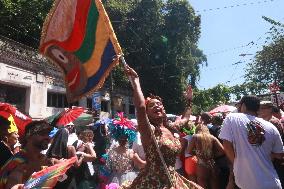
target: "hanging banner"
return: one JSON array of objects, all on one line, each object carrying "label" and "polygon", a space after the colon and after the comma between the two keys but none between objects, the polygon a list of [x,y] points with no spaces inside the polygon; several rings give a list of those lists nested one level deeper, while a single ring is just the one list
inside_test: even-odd
[{"label": "hanging banner", "polygon": [[100,92],[95,92],[92,97],[92,109],[97,111],[98,112],[102,111],[101,110],[101,96]]}]

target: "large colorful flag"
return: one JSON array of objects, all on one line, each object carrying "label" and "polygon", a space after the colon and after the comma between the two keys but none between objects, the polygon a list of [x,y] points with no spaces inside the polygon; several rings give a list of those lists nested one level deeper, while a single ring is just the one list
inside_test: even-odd
[{"label": "large colorful flag", "polygon": [[121,48],[118,42],[107,14],[100,0],[55,0],[53,7],[47,17],[43,27],[40,48],[40,52],[44,54],[49,59],[58,66],[63,72],[65,79],[67,94],[67,98],[70,103],[80,99],[82,96],[89,95],[100,88],[103,84],[105,79],[114,66],[118,63],[119,58],[122,54]]},{"label": "large colorful flag", "polygon": [[26,183],[25,182],[24,189],[38,188],[41,188],[52,189],[56,184],[60,176],[64,175],[67,170],[71,167],[76,160],[78,158],[74,157],[67,160],[62,163],[57,164],[50,167],[48,167],[38,172],[32,174],[32,175]]}]

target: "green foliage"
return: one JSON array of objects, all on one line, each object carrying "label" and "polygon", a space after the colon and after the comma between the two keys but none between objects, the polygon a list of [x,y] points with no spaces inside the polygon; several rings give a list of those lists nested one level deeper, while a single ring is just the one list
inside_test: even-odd
[{"label": "green foliage", "polygon": [[220,84],[212,88],[204,90],[200,90],[196,89],[194,91],[193,101],[193,105],[192,112],[196,115],[202,113],[200,112],[205,112],[209,111],[217,106],[221,104],[226,104],[230,101],[230,97],[232,92],[232,90],[230,87]]},{"label": "green foliage", "polygon": [[131,87],[128,82],[130,81],[128,79],[124,72],[123,66],[121,65],[117,65],[119,66],[116,66],[112,72],[113,86],[113,87],[120,88],[129,88]]},{"label": "green foliage", "polygon": [[0,0],[0,34],[1,35],[8,37],[17,41],[36,48],[38,47],[41,33],[41,28],[44,20],[52,4],[52,0]]},{"label": "green foliage", "polygon": [[272,25],[269,32],[267,40],[271,42],[267,45],[263,46],[262,50],[256,53],[255,60],[249,64],[246,75],[247,85],[252,86],[250,92],[254,94],[260,94],[268,90],[269,84],[276,81],[281,87],[283,92],[284,88],[284,25],[281,23],[267,17],[262,17]]},{"label": "green foliage", "polygon": [[135,69],[140,76],[143,90],[146,96],[152,93],[160,96],[164,99],[164,103],[168,111],[172,113],[177,113],[183,110],[185,103],[182,95],[188,82],[194,86],[199,77],[199,67],[206,59],[201,50],[197,48],[197,43],[200,36],[200,17],[196,16],[193,9],[186,0],[171,0],[167,1],[157,0],[150,1],[146,0],[137,1],[124,1],[124,9],[120,8],[121,4],[116,0],[108,0],[105,5],[111,21],[121,21],[112,23],[124,52],[127,63]]},{"label": "green foliage", "polygon": [[233,96],[234,94],[235,100],[240,100],[242,96],[247,95],[256,95],[263,94],[263,92],[266,92],[267,88],[268,88],[266,84],[258,82],[245,82],[245,83],[233,86],[232,88],[231,86],[231,92]]}]

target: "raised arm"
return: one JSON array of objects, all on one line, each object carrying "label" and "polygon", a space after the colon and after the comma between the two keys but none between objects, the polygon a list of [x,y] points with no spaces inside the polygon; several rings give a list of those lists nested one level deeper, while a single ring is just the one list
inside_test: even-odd
[{"label": "raised arm", "polygon": [[150,129],[149,131],[150,125],[146,112],[146,108],[144,95],[143,95],[138,75],[134,70],[127,65],[125,67],[125,71],[127,75],[128,76],[133,88],[133,99],[134,105],[136,109],[136,113],[138,125],[138,131],[140,132],[141,136],[141,138],[144,144],[151,141],[149,141],[151,134]]},{"label": "raised arm", "polygon": [[186,127],[189,121],[189,120],[188,118],[184,118],[182,119],[168,124],[168,127],[171,129],[180,131],[183,127]]},{"label": "raised arm", "polygon": [[187,106],[184,111],[182,115],[180,120],[174,122],[169,124],[168,126],[172,129],[180,130],[184,127],[188,125],[189,120],[192,113],[192,100],[193,94],[192,87],[189,85],[184,93],[184,96],[187,102]]}]

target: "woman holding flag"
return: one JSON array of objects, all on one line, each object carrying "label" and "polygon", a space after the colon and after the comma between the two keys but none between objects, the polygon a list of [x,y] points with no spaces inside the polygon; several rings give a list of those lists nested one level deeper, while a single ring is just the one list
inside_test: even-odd
[{"label": "woman holding flag", "polygon": [[160,97],[154,96],[149,97],[145,100],[142,92],[138,75],[134,70],[127,65],[125,65],[125,71],[129,78],[133,88],[134,102],[137,112],[138,130],[141,135],[141,140],[145,151],[147,164],[130,186],[122,185],[121,188],[142,189],[142,188],[153,189],[166,189],[164,188],[178,189],[201,188],[201,187],[178,174],[175,170],[175,164],[176,156],[181,152],[181,145],[178,139],[174,137],[171,131],[172,126],[167,123],[165,110]]},{"label": "woman holding flag", "polygon": [[[51,11],[44,24],[41,40],[40,48],[40,52],[46,56],[59,66],[63,72],[65,77],[68,101],[76,101],[86,94],[89,94],[101,87],[103,82],[112,68],[118,63],[118,58],[123,54],[115,35],[110,21],[102,4],[101,0],[89,1],[81,1],[77,0],[69,1],[63,1],[57,0],[55,6]],[[200,188],[196,184],[187,180],[179,175],[174,168],[176,157],[182,149],[179,140],[173,136],[166,121],[166,115],[161,100],[157,97],[150,98],[146,104],[140,85],[139,78],[134,70],[126,66],[126,71],[133,85],[134,95],[134,102],[137,111],[138,129],[141,135],[142,144],[145,150],[147,165],[133,182],[129,188],[157,189],[174,188],[184,189],[195,188]]]}]

